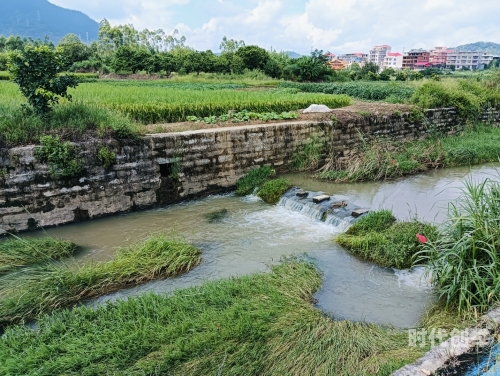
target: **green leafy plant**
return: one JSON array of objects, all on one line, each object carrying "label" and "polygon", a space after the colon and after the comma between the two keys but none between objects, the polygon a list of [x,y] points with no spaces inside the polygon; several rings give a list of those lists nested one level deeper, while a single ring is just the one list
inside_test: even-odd
[{"label": "green leafy plant", "polygon": [[293,185],[287,180],[283,178],[278,178],[280,179],[271,180],[264,183],[257,191],[257,196],[267,203],[272,204],[277,204],[285,192],[286,193]]},{"label": "green leafy plant", "polygon": [[71,177],[79,174],[83,171],[83,167],[82,163],[78,157],[76,149],[70,142],[61,142],[59,138],[60,137],[47,135],[40,138],[40,147],[36,149],[35,154],[40,161],[48,163],[52,175],[59,177]]},{"label": "green leafy plant", "polygon": [[72,97],[67,93],[68,87],[76,87],[78,83],[77,79],[69,75],[58,75],[63,71],[65,63],[60,51],[53,51],[47,46],[36,46],[34,47],[27,45],[23,52],[14,52],[10,54],[8,66],[10,75],[37,114],[45,114],[49,112],[53,104],[58,102],[59,97],[66,97],[69,101]]},{"label": "green leafy plant", "polygon": [[275,174],[275,170],[270,166],[263,166],[263,167],[250,170],[246,175],[238,180],[236,184],[236,195],[243,196],[251,194],[258,187],[268,180]]},{"label": "green leafy plant", "polygon": [[114,163],[116,159],[116,154],[106,146],[100,146],[98,151],[98,155],[97,156],[101,164],[106,168],[107,168],[111,167]]}]

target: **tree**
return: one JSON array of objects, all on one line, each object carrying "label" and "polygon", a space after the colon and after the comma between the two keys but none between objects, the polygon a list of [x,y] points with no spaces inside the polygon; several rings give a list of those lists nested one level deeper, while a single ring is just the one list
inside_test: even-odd
[{"label": "tree", "polygon": [[22,94],[27,98],[29,103],[37,113],[41,115],[46,114],[51,110],[51,105],[58,102],[59,97],[64,97],[71,100],[71,96],[66,92],[69,87],[76,87],[78,82],[75,78],[69,75],[58,75],[64,70],[64,60],[59,50],[52,51],[48,46],[33,47],[28,45],[23,52],[14,52],[9,55],[9,59],[8,68],[13,80],[19,87]]},{"label": "tree", "polygon": [[229,53],[234,53],[240,48],[245,46],[245,42],[243,40],[237,41],[233,39],[229,39],[228,40],[226,36],[224,36],[219,47],[220,49],[222,54]]},{"label": "tree", "polygon": [[[379,70],[379,66],[372,62],[366,62],[361,69],[360,74],[360,76],[364,79],[369,79],[369,74],[372,73],[376,75],[377,74]],[[373,77],[373,75],[370,75],[370,77]]]},{"label": "tree", "polygon": [[68,67],[69,67],[75,63],[83,61],[89,59],[91,55],[89,48],[83,43],[80,40],[76,35],[72,34],[68,34],[62,38],[58,46],[60,49]]},{"label": "tree", "polygon": [[111,65],[114,71],[118,73],[122,72],[124,73],[133,72],[133,68],[132,65],[135,58],[135,52],[133,48],[129,46],[125,45],[126,46],[121,46],[117,49],[113,59]]},{"label": "tree", "polygon": [[244,67],[250,70],[258,69],[263,70],[269,59],[269,53],[264,49],[255,45],[245,46],[241,47],[236,51],[235,55],[239,57],[243,60]]}]

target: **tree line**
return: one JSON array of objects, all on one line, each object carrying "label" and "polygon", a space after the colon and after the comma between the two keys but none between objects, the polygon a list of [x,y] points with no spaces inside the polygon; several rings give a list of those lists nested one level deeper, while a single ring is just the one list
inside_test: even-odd
[{"label": "tree line", "polygon": [[158,74],[168,77],[173,72],[184,74],[214,73],[219,74],[242,74],[249,71],[260,71],[273,78],[300,81],[334,81],[341,82],[361,80],[388,81],[393,77],[398,81],[417,80],[426,76],[439,75],[438,71],[411,72],[407,71],[397,72],[390,68],[379,72],[379,67],[371,62],[361,66],[355,63],[345,70],[335,71],[328,66],[326,57],[321,50],[315,50],[308,56],[292,58],[287,53],[267,50],[255,45],[246,45],[244,41],[238,41],[224,37],[220,45],[220,53],[215,53],[210,50],[198,51],[186,45],[186,38],[179,35],[176,29],[170,35],[160,29],[139,31],[131,25],[111,26],[107,20],[102,20],[99,29],[98,40],[86,46],[75,34],[67,34],[56,47],[47,37],[43,40],[36,40],[14,36],[7,37],[0,36],[0,70],[7,70],[8,56],[11,51],[24,51],[27,46],[35,47],[46,46],[59,56],[65,70],[71,72],[90,72],[126,74],[142,72],[150,74]]}]

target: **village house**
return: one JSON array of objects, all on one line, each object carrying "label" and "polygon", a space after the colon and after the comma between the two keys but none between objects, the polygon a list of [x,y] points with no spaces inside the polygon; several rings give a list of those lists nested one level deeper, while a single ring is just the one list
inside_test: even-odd
[{"label": "village house", "polygon": [[402,69],[403,65],[403,55],[398,52],[388,52],[384,60],[382,68],[384,69],[391,68],[398,70]]},{"label": "village house", "polygon": [[447,55],[447,68],[465,69],[472,70],[481,70],[485,68],[494,58],[494,56],[490,54],[482,52],[449,52]]},{"label": "village house", "polygon": [[430,51],[429,63],[433,66],[431,67],[442,68],[446,67],[448,54],[453,52],[453,50],[451,50],[446,47],[436,47]]}]

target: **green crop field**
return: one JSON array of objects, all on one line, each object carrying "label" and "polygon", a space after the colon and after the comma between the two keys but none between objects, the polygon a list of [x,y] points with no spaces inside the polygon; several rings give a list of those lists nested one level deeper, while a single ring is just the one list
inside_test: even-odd
[{"label": "green crop field", "polygon": [[[205,117],[222,115],[231,110],[241,111],[245,110],[257,112],[281,112],[297,110],[305,108],[314,103],[321,103],[333,108],[345,107],[351,103],[351,99],[344,95],[332,95],[320,93],[295,93],[282,90],[269,89],[261,90],[243,90],[244,86],[231,84],[175,83],[170,84],[165,81],[103,81],[105,82],[82,83],[75,89],[69,90],[75,102],[111,109],[121,113],[136,121],[146,124],[183,121],[189,116]],[[23,104],[24,100],[14,84],[9,82],[1,82],[0,87],[0,102],[7,104]]]}]

